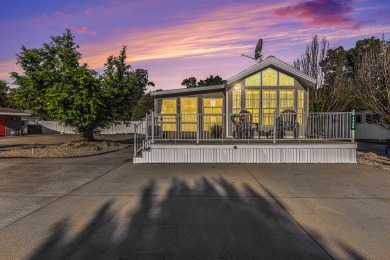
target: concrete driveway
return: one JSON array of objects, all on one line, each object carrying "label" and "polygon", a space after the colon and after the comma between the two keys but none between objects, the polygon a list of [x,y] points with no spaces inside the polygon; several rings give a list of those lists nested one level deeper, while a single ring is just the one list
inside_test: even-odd
[{"label": "concrete driveway", "polygon": [[131,148],[123,151],[92,157],[74,159],[26,160],[0,160],[0,250],[2,259],[55,259],[59,258],[82,259],[250,259],[389,259],[390,237],[390,173],[363,165],[319,165],[219,164],[173,164],[155,165],[133,164],[127,161],[131,155]]}]

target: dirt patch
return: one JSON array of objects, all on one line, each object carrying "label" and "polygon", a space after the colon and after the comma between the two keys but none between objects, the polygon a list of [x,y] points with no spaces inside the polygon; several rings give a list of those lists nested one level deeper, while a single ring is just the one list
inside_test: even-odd
[{"label": "dirt patch", "polygon": [[375,153],[369,152],[370,153],[358,152],[357,155],[357,163],[367,165],[383,169],[389,171],[390,171],[390,161],[387,157],[379,155]]},{"label": "dirt patch", "polygon": [[119,150],[126,148],[130,146],[129,144],[122,144],[117,142],[107,141],[93,142],[75,141],[71,141],[55,145],[51,145],[47,146],[40,144],[31,144],[22,146],[16,149],[1,151],[0,154],[0,158],[24,157],[47,158],[74,157],[78,157],[95,155]]}]

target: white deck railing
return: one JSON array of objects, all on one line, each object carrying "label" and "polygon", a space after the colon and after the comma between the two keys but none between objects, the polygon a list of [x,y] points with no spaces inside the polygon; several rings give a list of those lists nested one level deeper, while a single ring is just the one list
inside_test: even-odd
[{"label": "white deck railing", "polygon": [[287,140],[294,140],[298,141],[309,140],[327,141],[342,140],[347,140],[354,141],[354,132],[351,128],[351,124],[352,112],[332,112],[330,113],[283,113],[261,114],[155,114],[153,113],[149,115],[137,125],[135,125],[134,134],[134,150],[135,154],[144,149],[149,148],[150,144],[154,142],[173,141],[193,142],[197,143],[204,142],[231,142],[244,141],[248,143],[263,141],[269,141],[274,143]]},{"label": "white deck railing", "polygon": [[148,126],[152,127],[152,115],[148,115],[137,124],[134,124],[134,155],[136,155],[142,151],[150,147],[150,143],[151,143],[153,138],[152,137],[153,131],[148,131]]}]

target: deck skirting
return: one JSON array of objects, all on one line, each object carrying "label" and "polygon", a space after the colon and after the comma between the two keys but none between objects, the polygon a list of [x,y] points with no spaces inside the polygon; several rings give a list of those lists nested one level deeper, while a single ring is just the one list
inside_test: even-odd
[{"label": "deck skirting", "polygon": [[134,158],[133,163],[356,163],[356,151],[357,145],[353,143],[305,144],[296,143],[292,144],[235,144],[214,144],[210,145],[182,144],[152,144],[150,149],[142,151],[142,155]]}]

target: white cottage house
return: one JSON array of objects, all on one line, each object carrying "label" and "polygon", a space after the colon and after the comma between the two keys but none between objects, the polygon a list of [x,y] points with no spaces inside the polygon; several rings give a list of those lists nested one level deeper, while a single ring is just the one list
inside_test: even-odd
[{"label": "white cottage house", "polygon": [[154,111],[135,128],[135,151],[134,163],[164,163],[168,162],[187,163],[221,162],[274,163],[318,163],[339,162],[352,163],[356,162],[356,146],[353,142],[353,130],[351,130],[352,113],[309,113],[309,89],[316,83],[315,79],[274,57],[271,56],[228,79],[226,85],[209,86],[166,90],[151,93],[155,100]]}]

